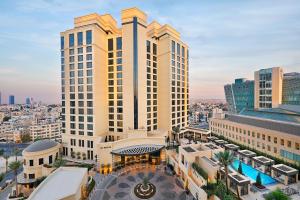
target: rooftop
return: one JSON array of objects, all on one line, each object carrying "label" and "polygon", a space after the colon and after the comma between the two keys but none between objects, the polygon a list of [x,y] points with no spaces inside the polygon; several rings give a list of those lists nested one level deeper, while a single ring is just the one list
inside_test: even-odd
[{"label": "rooftop", "polygon": [[259,163],[266,165],[269,165],[274,164],[274,160],[271,159],[264,156],[255,156],[257,157],[253,157],[252,159]]},{"label": "rooftop", "polygon": [[46,139],[44,140],[39,140],[33,143],[23,150],[26,152],[36,152],[46,150],[54,147],[60,144],[52,140]]},{"label": "rooftop", "polygon": [[283,174],[288,175],[298,174],[298,170],[283,164],[276,164],[278,165],[274,165],[273,164],[272,169],[280,172]]},{"label": "rooftop", "polygon": [[194,152],[196,151],[192,148],[188,146],[187,147],[183,147],[183,149],[187,152]]},{"label": "rooftop", "polygon": [[75,194],[80,190],[81,184],[83,180],[87,173],[87,168],[65,167],[61,167],[55,171],[46,178],[34,191],[27,200],[55,199],[63,199]]},{"label": "rooftop", "polygon": [[244,155],[242,156],[253,157],[257,154],[256,153],[249,150],[242,150],[238,151],[238,153]]},{"label": "rooftop", "polygon": [[152,144],[149,144],[145,145],[139,145],[131,146],[114,150],[113,149],[112,154],[123,155],[139,155],[143,154],[152,153],[160,150],[165,146],[161,145]]},{"label": "rooftop", "polygon": [[239,149],[239,146],[234,144],[225,144],[224,147],[228,149],[235,150]]},{"label": "rooftop", "polygon": [[300,114],[296,112],[285,110],[287,109],[277,108],[273,108],[271,109],[253,110],[244,110],[240,112],[241,115],[250,116],[266,119],[282,121],[286,122],[299,123],[300,123]]}]

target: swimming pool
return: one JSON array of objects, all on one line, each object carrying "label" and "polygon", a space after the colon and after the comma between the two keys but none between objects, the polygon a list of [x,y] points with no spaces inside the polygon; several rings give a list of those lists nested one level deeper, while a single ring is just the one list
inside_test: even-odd
[{"label": "swimming pool", "polygon": [[[251,181],[256,182],[256,178],[259,172],[261,174],[262,185],[267,185],[272,184],[278,182],[270,176],[261,172],[254,168],[242,162],[242,170],[245,176],[247,176]],[[237,172],[239,165],[239,163],[240,161],[236,159],[232,164],[232,166]]]}]

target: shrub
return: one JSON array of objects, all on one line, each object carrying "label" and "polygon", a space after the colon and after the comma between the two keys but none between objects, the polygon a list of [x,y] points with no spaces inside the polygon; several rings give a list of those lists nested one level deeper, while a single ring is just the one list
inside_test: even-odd
[{"label": "shrub", "polygon": [[208,174],[196,163],[192,163],[192,168],[196,170],[199,175],[203,177],[203,178],[207,180],[208,178]]}]

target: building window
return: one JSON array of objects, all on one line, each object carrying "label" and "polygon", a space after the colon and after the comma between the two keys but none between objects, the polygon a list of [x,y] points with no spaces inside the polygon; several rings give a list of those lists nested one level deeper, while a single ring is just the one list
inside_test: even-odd
[{"label": "building window", "polygon": [[61,49],[64,49],[64,38],[65,37],[61,36],[61,41],[60,39],[61,44],[60,42],[61,45]]},{"label": "building window", "polygon": [[122,48],[122,37],[119,37],[115,40],[117,40],[117,50],[121,50]]},{"label": "building window", "polygon": [[44,159],[43,158],[39,158],[39,165],[43,165],[44,163]]},{"label": "building window", "polygon": [[52,164],[53,160],[53,156],[51,154],[49,157],[49,164]]},{"label": "building window", "polygon": [[108,39],[108,51],[113,51],[113,39]]},{"label": "building window", "polygon": [[92,32],[93,31],[90,30],[86,31],[86,44],[92,44]]},{"label": "building window", "polygon": [[34,161],[33,160],[29,160],[29,166],[33,166],[34,165]]},{"label": "building window", "polygon": [[79,46],[83,44],[83,33],[82,32],[78,32],[77,35],[77,45]]},{"label": "building window", "polygon": [[69,47],[73,47],[74,45],[74,34],[69,34]]}]

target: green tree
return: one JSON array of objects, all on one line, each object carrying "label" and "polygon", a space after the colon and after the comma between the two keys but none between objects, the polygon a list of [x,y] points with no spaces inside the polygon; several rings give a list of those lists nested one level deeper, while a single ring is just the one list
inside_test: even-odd
[{"label": "green tree", "polygon": [[17,158],[18,154],[22,151],[20,149],[16,147],[16,149],[15,147],[13,153],[15,156],[15,161],[17,161]]},{"label": "green tree", "polygon": [[176,135],[178,135],[180,131],[180,130],[179,126],[175,126],[174,128],[173,126],[172,132],[173,130],[173,134],[174,140],[173,138],[174,142],[176,139]]},{"label": "green tree", "polygon": [[291,198],[284,193],[278,188],[277,189],[267,194],[265,198],[267,200],[291,200]]},{"label": "green tree", "polygon": [[21,166],[22,165],[20,161],[13,161],[15,162],[11,162],[9,165],[9,168],[14,171],[15,177],[16,191],[16,195],[18,198],[18,187],[17,178],[17,174],[18,170]]},{"label": "green tree", "polygon": [[56,160],[53,164],[54,167],[57,168],[58,168],[65,165],[66,161],[61,158],[60,158],[56,159]]},{"label": "green tree", "polygon": [[239,163],[238,172],[243,175],[242,162],[240,161]]},{"label": "green tree", "polygon": [[31,137],[30,134],[22,134],[21,137],[21,141],[22,143],[26,143],[31,141]]},{"label": "green tree", "polygon": [[262,185],[261,174],[261,173],[258,173],[257,177],[256,178],[256,183],[259,187],[260,186]]},{"label": "green tree", "polygon": [[220,152],[216,154],[216,156],[219,161],[224,168],[225,172],[225,181],[227,194],[229,193],[228,184],[228,166],[231,165],[234,160],[234,158],[233,154],[228,151],[225,150],[224,152]]}]

